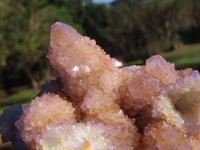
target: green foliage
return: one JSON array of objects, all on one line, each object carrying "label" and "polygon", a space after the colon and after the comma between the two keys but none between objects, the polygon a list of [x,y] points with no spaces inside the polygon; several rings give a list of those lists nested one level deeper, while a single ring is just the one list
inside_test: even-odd
[{"label": "green foliage", "polygon": [[[45,58],[46,53],[47,55],[49,44],[49,36],[51,25],[57,21],[64,22],[76,28],[79,32],[83,33],[83,29],[79,24],[75,23],[72,15],[68,7],[61,5],[61,3],[65,4],[65,1],[60,1],[59,3],[46,0],[43,1],[33,0],[28,1],[24,0],[2,0],[0,3],[0,32],[1,30],[0,39],[0,45],[1,43],[0,52],[0,69],[1,71],[0,75],[5,74],[9,75],[8,68],[17,68],[14,70],[21,71],[27,74],[27,78],[31,81],[32,85],[36,91],[39,90],[39,82],[48,71],[50,74],[50,67],[47,65],[49,64]],[[8,57],[13,57],[17,61],[13,64],[9,63]],[[69,4],[70,0],[66,3]],[[14,73],[19,74],[19,72]]]},{"label": "green foliage", "polygon": [[149,0],[145,3],[148,3],[146,4],[148,9],[150,10],[159,9],[157,10],[162,11],[167,7],[167,3],[166,0],[157,0],[151,1],[153,0]]},{"label": "green foliage", "polygon": [[109,25],[111,20],[111,14],[108,7],[105,5],[104,4],[96,5],[92,3],[88,3],[84,8],[85,8],[82,15],[83,15],[83,18],[82,25],[85,31],[85,34],[90,37],[96,40],[98,44],[102,46],[103,48],[104,46],[106,47],[111,37],[110,33],[110,29]]},{"label": "green foliage", "polygon": [[6,66],[6,55],[8,54],[8,50],[7,49],[3,49],[5,50],[0,51],[0,66]]},{"label": "green foliage", "polygon": [[[29,2],[21,0],[21,3],[16,0],[3,0],[0,6],[2,12],[0,16],[1,26],[0,24],[0,29],[2,32],[0,38],[0,43],[3,43],[3,48],[2,46],[1,51],[17,51],[22,55],[30,52],[38,54],[45,53],[47,52],[49,38],[49,34],[51,25],[57,21],[61,21],[69,24],[75,27],[80,31],[83,32],[81,26],[73,22],[73,17],[71,16],[67,7],[62,6],[50,5],[49,6],[48,1],[44,1],[30,0]],[[6,54],[8,53],[4,52],[1,55],[1,60],[5,60]],[[3,61],[2,65],[5,65],[5,61]]]}]

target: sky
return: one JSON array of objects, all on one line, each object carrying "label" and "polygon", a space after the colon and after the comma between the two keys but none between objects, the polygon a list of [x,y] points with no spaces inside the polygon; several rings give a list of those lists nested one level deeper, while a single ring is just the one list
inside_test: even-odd
[{"label": "sky", "polygon": [[94,3],[109,3],[113,1],[114,0],[93,0]]}]

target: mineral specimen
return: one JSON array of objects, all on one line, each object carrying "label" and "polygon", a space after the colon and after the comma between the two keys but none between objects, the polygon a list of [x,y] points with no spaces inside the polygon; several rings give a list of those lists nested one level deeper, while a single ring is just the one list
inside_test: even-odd
[{"label": "mineral specimen", "polygon": [[165,89],[162,93],[154,103],[154,107],[152,115],[156,118],[163,119],[167,120],[167,121],[186,132],[187,135],[196,137],[200,138],[200,84],[200,77],[199,72],[195,71],[191,71],[191,72],[187,74],[184,78],[180,80],[175,84],[165,87]]},{"label": "mineral specimen", "polygon": [[42,90],[38,95],[31,103],[20,106],[15,106],[4,111],[0,119],[0,132],[3,142],[12,141],[16,149],[58,150],[62,149],[71,150],[175,150],[195,150],[200,149],[200,76],[199,71],[194,71],[190,68],[183,70],[175,70],[174,64],[169,63],[162,57],[158,55],[153,56],[147,60],[145,65],[141,66],[132,66],[120,68],[121,63],[108,55],[95,42],[88,37],[80,35],[77,31],[70,26],[60,22],[56,22],[51,28],[50,45],[49,52],[47,56],[53,68],[53,73],[57,76],[56,80],[42,86]]},{"label": "mineral specimen", "polygon": [[143,150],[179,150],[177,149],[184,150],[199,150],[200,148],[200,141],[191,137],[186,137],[182,131],[171,125],[170,124],[170,123],[163,121],[159,122],[154,122],[145,127],[144,134],[142,138],[142,140],[140,149]]},{"label": "mineral specimen", "polygon": [[66,120],[70,122],[75,122],[74,109],[71,104],[67,102],[68,101],[62,99],[57,95],[48,94],[44,94],[40,97],[38,97],[34,100],[32,100],[31,104],[25,104],[21,107],[23,107],[23,113],[20,117],[20,119],[15,123],[16,127],[20,130],[21,139],[22,138],[29,148],[34,149],[36,144],[40,138],[43,128],[49,124],[53,123],[55,124],[59,124]]},{"label": "mineral specimen", "polygon": [[112,99],[116,99],[115,96],[119,86],[123,78],[121,75],[121,70],[116,67],[109,55],[106,55],[104,51],[98,46],[94,40],[90,40],[88,37],[84,37],[79,34],[76,30],[69,26],[65,24],[58,22],[53,25],[51,31],[50,44],[50,48],[49,52],[47,56],[48,57],[57,76],[61,78],[63,85],[63,91],[69,95],[73,101],[77,102],[82,101],[83,97],[87,95],[89,91],[93,89],[93,87],[103,92],[103,94],[108,96]]}]

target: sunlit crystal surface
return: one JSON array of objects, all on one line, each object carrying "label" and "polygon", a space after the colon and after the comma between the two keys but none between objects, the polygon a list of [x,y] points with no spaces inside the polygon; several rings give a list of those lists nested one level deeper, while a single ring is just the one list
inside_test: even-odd
[{"label": "sunlit crystal surface", "polygon": [[23,113],[19,120],[16,123],[17,128],[21,131],[21,136],[24,142],[28,144],[30,147],[34,148],[35,143],[36,143],[38,138],[39,138],[43,128],[47,125],[51,123],[55,123],[58,124],[64,121],[65,120],[69,120],[73,123],[75,121],[75,117],[73,113],[74,109],[69,102],[68,104],[67,101],[60,98],[58,95],[45,94],[40,97],[38,97],[29,104],[25,104],[21,107],[23,107]]},{"label": "sunlit crystal surface", "polygon": [[[80,123],[82,124],[71,125],[67,125],[63,124],[58,126],[52,125],[47,126],[44,130],[41,138],[39,144],[40,145],[42,149],[47,150],[52,149],[78,149],[82,150],[87,149],[95,150],[95,149],[99,150],[114,149],[110,142],[112,140],[108,140],[106,136],[105,128],[107,128],[102,124],[93,124],[95,125],[89,124],[84,124]],[[55,133],[54,137],[51,135]]]},{"label": "sunlit crystal surface", "polygon": [[142,150],[169,150],[167,149],[174,150],[190,150],[188,149],[194,150],[198,150],[200,147],[200,145],[198,144],[200,141],[197,140],[192,138],[193,137],[189,138],[186,136],[185,136],[183,132],[175,127],[171,125],[167,122],[162,121],[160,122],[155,122],[150,124],[145,128],[143,137],[142,138],[142,146],[139,148]]},{"label": "sunlit crystal surface", "polygon": [[86,95],[89,88],[93,86],[100,89],[105,94],[113,96],[119,85],[122,79],[120,72],[121,72],[117,67],[121,65],[120,62],[110,58],[110,56],[105,54],[105,52],[98,46],[94,40],[92,40],[88,37],[80,35],[76,30],[69,26],[59,22],[58,22],[53,25],[51,30],[50,45],[50,50],[48,54],[48,57],[54,69],[57,74],[61,79],[63,83],[64,88],[63,90],[75,101],[79,101]]},{"label": "sunlit crystal surface", "polygon": [[[117,132],[114,130],[116,130],[115,126],[106,125],[102,123],[80,123],[78,124],[72,124],[74,125],[66,124],[62,124],[58,126],[57,126],[53,124],[46,126],[46,127],[43,132],[38,147],[45,150],[52,149],[63,149],[84,150],[108,150],[123,149],[132,150],[134,147],[133,142],[130,137],[127,140],[122,137],[128,133]],[[114,134],[109,134],[111,133],[116,133]],[[51,135],[54,134],[54,136]]]},{"label": "sunlit crystal surface", "polygon": [[164,59],[164,58],[159,55],[155,55],[155,56],[150,57],[152,58],[147,59],[145,67],[145,70],[152,76],[160,80],[164,85],[168,85],[172,83],[176,83],[177,75],[177,73],[176,73],[174,64],[171,64]]},{"label": "sunlit crystal surface", "polygon": [[199,72],[195,71],[191,71],[191,72],[187,74],[184,78],[178,81],[176,85],[172,85],[166,88],[167,90],[163,91],[163,95],[159,97],[158,98],[154,103],[153,116],[156,118],[165,119],[171,123],[182,129],[186,131],[187,135],[191,135],[199,138],[200,134],[200,128],[199,124],[200,120],[200,89],[200,77]]}]

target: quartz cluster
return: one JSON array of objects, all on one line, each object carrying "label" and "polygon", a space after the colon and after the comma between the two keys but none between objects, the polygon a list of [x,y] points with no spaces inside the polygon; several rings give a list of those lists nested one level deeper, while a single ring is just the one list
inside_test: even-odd
[{"label": "quartz cluster", "polygon": [[20,149],[53,150],[153,150],[200,150],[200,75],[198,71],[194,71],[190,68],[183,70],[175,70],[175,65],[166,61],[163,57],[156,55],[149,58],[144,66],[136,66],[122,67],[120,62],[106,54],[95,42],[88,37],[80,35],[77,31],[70,26],[60,22],[56,22],[51,28],[50,45],[49,52],[47,56],[53,68],[53,74],[57,76],[56,80],[42,86],[42,90],[34,100],[29,104],[25,104],[21,106],[15,106],[4,111],[0,118],[0,132],[3,142],[12,141],[15,148]]}]

